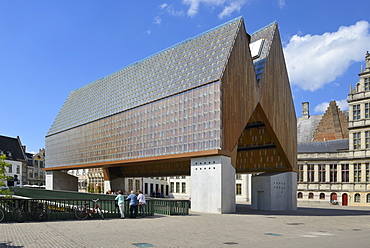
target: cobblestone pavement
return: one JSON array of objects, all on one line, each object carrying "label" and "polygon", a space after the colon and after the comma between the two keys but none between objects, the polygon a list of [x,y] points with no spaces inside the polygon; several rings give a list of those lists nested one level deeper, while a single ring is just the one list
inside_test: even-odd
[{"label": "cobblestone pavement", "polygon": [[167,216],[157,215],[153,217],[132,219],[82,220],[11,223],[0,223],[0,247],[117,247],[252,247],[370,247],[370,207],[353,207],[310,205],[300,206],[297,211],[289,212],[282,211],[278,212],[260,211],[251,210],[248,205],[238,204],[236,214],[214,214],[192,213],[187,216]]}]

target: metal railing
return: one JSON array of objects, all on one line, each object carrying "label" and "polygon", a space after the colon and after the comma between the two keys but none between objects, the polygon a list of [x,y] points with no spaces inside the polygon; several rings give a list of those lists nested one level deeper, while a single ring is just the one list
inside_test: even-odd
[{"label": "metal railing", "polygon": [[179,200],[173,199],[149,198],[151,199],[147,202],[151,202],[154,208],[154,213],[158,214],[169,215],[187,215],[189,214],[190,202],[189,200]]},{"label": "metal railing", "polygon": [[[89,204],[89,207],[94,208],[94,203],[90,200],[99,198],[99,205],[102,210],[106,218],[118,218],[120,217],[118,205],[117,206],[115,199],[116,195],[85,193],[68,191],[27,188],[18,188],[14,187],[13,189],[14,195],[28,198],[30,199],[8,198],[0,198],[0,205],[5,213],[5,217],[3,221],[14,221],[12,214],[15,208],[19,207],[20,201],[23,200],[36,202],[43,205],[46,210],[48,220],[63,220],[76,219],[74,211],[77,206],[81,206],[85,204]],[[169,215],[189,215],[190,201],[188,200],[165,199],[161,198],[147,198],[147,202],[145,206],[145,214],[148,216],[153,216],[154,214]],[[129,202],[125,200],[125,216],[129,216]]]}]

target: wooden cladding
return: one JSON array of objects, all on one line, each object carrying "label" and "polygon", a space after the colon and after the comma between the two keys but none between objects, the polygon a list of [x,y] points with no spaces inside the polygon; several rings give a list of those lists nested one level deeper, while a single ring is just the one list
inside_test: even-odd
[{"label": "wooden cladding", "polygon": [[297,168],[297,125],[295,112],[292,95],[285,63],[283,52],[278,29],[276,28],[270,50],[269,54],[266,60],[264,69],[261,80],[259,84],[260,95],[259,105],[264,116],[264,122],[270,131],[271,135],[276,138],[275,142],[282,156],[286,158],[287,166],[294,170]]},{"label": "wooden cladding", "polygon": [[221,80],[222,90],[222,150],[232,151],[255,108],[258,100],[258,93],[257,82],[254,67],[249,48],[249,37],[246,32],[243,23],[237,36],[225,70]]}]

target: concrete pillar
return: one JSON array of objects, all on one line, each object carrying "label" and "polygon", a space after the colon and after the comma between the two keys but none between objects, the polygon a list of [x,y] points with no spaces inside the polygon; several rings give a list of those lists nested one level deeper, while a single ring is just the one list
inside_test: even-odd
[{"label": "concrete pillar", "polygon": [[51,190],[61,190],[74,191],[78,191],[78,177],[68,174],[64,172],[56,171],[46,171],[46,189]]},{"label": "concrete pillar", "polygon": [[231,158],[224,156],[210,156],[212,157],[191,158],[191,210],[196,212],[213,213],[219,213],[219,214],[235,212],[236,208],[235,191],[235,169],[231,163]]},{"label": "concrete pillar", "polygon": [[109,190],[114,191],[118,190],[122,190],[124,193],[125,187],[125,179],[123,176],[119,167],[109,167],[107,168],[103,168],[104,182],[104,192],[106,192]]},{"label": "concrete pillar", "polygon": [[114,191],[119,190],[123,190],[121,191],[125,192],[125,178],[121,177],[110,180],[104,180],[104,193],[108,191],[109,190]]},{"label": "concrete pillar", "polygon": [[297,172],[272,172],[270,173],[265,173],[252,177],[252,209],[261,210],[283,211],[290,210],[297,210],[297,199],[296,195],[297,189]]}]

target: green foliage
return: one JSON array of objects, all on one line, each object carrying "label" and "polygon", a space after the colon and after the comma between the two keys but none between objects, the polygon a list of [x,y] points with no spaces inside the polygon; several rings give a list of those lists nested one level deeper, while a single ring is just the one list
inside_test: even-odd
[{"label": "green foliage", "polygon": [[5,181],[6,181],[11,178],[7,176],[6,175],[6,168],[10,166],[10,164],[5,162],[4,160],[6,159],[6,155],[0,155],[0,195],[8,195],[10,194],[10,190],[9,189],[3,190],[5,189],[1,189],[1,187],[5,186]]},{"label": "green foliage", "polygon": [[88,192],[90,193],[94,193],[94,188],[93,184],[90,183],[88,187]]},{"label": "green foliage", "polygon": [[96,193],[102,193],[101,188],[100,184],[99,186],[98,184],[96,191]]}]

